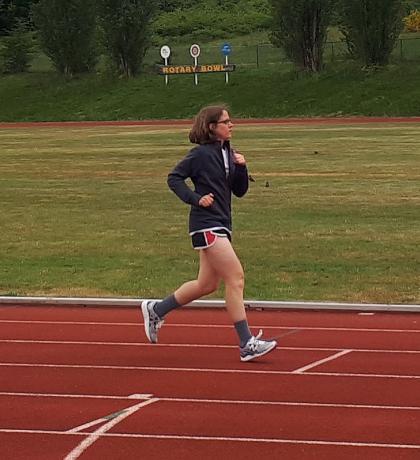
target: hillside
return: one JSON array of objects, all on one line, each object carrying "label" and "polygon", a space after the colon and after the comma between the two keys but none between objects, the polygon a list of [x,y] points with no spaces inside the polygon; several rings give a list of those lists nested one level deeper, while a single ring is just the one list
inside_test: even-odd
[{"label": "hillside", "polygon": [[85,76],[68,81],[52,73],[31,73],[0,78],[0,121],[106,120],[166,118],[190,118],[202,105],[222,100],[230,105],[235,116],[244,117],[338,116],[347,115],[388,116],[419,116],[420,88],[418,84],[420,63],[394,65],[385,70],[368,74],[353,64],[335,64],[317,77],[299,75],[283,66],[274,66],[261,69],[251,68],[239,69],[230,75],[230,83],[225,85],[224,74],[200,75],[199,84],[195,86],[191,75],[171,76],[167,88],[162,77],[155,74],[145,74],[136,79],[126,80],[100,75]]}]

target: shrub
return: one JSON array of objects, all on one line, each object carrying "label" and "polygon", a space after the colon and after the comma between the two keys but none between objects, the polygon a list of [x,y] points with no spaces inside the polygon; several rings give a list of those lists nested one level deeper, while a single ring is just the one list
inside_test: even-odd
[{"label": "shrub", "polygon": [[178,9],[161,14],[155,21],[153,25],[153,31],[159,38],[179,38],[187,36],[192,36],[197,39],[201,37],[216,38],[223,38],[229,36],[240,34],[247,34],[251,32],[268,28],[270,21],[270,14],[268,4],[266,0],[244,0],[234,1],[226,0],[222,2],[215,0],[208,0],[205,2],[196,4],[188,8]]}]

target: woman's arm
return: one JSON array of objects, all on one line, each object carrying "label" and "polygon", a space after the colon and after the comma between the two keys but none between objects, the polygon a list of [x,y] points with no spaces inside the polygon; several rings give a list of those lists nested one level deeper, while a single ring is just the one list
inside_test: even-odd
[{"label": "woman's arm", "polygon": [[201,196],[194,192],[185,182],[185,180],[193,175],[193,169],[194,155],[191,151],[186,157],[177,164],[171,173],[169,173],[167,181],[169,187],[180,199],[186,203],[191,205],[198,206]]}]

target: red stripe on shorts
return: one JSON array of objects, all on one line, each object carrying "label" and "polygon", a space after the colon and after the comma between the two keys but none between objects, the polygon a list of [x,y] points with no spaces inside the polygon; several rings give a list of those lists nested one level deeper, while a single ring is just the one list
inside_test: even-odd
[{"label": "red stripe on shorts", "polygon": [[217,237],[212,231],[207,231],[203,233],[205,234],[204,235],[206,240],[206,245],[208,246],[212,245],[215,241]]}]

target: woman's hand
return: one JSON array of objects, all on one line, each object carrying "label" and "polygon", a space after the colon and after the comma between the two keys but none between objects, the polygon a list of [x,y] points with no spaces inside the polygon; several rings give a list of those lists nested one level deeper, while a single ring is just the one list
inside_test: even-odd
[{"label": "woman's hand", "polygon": [[235,164],[241,165],[245,165],[246,163],[245,157],[242,154],[235,150],[233,150],[233,160]]},{"label": "woman's hand", "polygon": [[214,201],[214,195],[211,193],[201,197],[201,198],[199,201],[199,206],[204,207],[211,207]]}]

